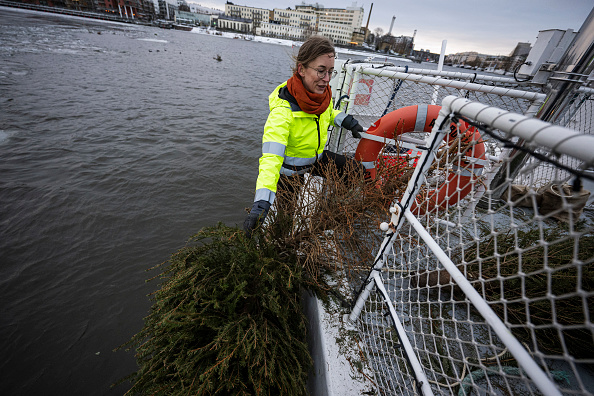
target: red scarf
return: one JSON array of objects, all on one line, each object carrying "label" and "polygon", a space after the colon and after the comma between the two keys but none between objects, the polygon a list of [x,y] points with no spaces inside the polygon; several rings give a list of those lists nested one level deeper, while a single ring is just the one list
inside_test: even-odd
[{"label": "red scarf", "polygon": [[289,92],[296,100],[301,110],[309,114],[313,114],[320,115],[327,109],[330,103],[331,95],[331,90],[329,84],[325,89],[324,93],[320,94],[309,92],[304,86],[301,77],[297,72],[287,81],[287,87]]}]

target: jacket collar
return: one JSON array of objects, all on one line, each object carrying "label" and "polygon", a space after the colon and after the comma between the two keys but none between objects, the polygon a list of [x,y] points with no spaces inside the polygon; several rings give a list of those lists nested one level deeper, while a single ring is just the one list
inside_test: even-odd
[{"label": "jacket collar", "polygon": [[293,112],[298,111],[302,111],[300,107],[299,107],[295,98],[290,94],[288,89],[286,85],[279,90],[279,95],[278,93],[279,98],[287,101],[290,103],[291,109]]}]

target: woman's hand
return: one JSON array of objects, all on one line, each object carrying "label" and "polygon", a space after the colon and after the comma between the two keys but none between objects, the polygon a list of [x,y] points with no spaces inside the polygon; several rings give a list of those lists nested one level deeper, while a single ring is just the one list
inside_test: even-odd
[{"label": "woman's hand", "polygon": [[266,217],[271,205],[268,201],[261,200],[254,203],[250,212],[243,223],[243,227],[247,237],[250,238],[254,230],[263,222]]},{"label": "woman's hand", "polygon": [[362,127],[356,119],[351,115],[347,115],[344,119],[341,124],[341,127],[345,128],[351,131],[352,133],[353,138],[361,138],[361,137],[360,133],[364,131],[363,127]]}]

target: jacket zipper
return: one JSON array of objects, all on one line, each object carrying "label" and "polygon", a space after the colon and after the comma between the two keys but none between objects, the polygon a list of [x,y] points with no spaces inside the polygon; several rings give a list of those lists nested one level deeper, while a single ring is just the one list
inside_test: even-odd
[{"label": "jacket zipper", "polygon": [[318,159],[318,155],[321,142],[321,136],[319,123],[320,119],[320,115],[318,115],[316,116],[316,120],[318,139],[318,146],[316,150],[316,157],[314,163],[316,163]]}]

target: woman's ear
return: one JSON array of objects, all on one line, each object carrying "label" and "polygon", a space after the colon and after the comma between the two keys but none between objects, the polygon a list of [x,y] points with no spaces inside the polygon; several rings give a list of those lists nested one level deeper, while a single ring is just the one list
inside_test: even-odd
[{"label": "woman's ear", "polygon": [[303,78],[304,76],[305,78],[305,72],[303,64],[298,64],[297,69],[298,74]]}]

